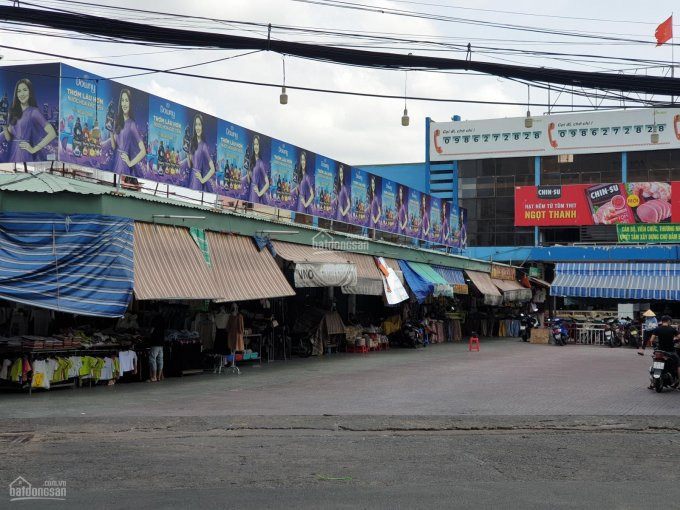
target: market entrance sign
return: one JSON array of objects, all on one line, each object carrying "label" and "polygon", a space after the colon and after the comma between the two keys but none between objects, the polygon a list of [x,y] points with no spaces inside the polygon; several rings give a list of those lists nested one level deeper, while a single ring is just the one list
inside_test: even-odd
[{"label": "market entrance sign", "polygon": [[680,243],[680,224],[675,223],[669,224],[649,224],[617,225],[617,232],[618,242],[623,243],[645,244],[646,243]]}]

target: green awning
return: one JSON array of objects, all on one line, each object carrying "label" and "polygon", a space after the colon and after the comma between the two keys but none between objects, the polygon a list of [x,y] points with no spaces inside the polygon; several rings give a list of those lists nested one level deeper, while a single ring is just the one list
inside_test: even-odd
[{"label": "green awning", "polygon": [[410,267],[419,275],[424,279],[434,285],[434,296],[439,296],[441,295],[449,297],[453,297],[453,287],[445,278],[434,270],[430,265],[423,263],[409,262]]}]

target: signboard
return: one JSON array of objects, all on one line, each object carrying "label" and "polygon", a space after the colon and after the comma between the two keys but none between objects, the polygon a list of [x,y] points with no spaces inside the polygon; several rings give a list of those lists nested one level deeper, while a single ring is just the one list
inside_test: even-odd
[{"label": "signboard", "polygon": [[516,281],[516,273],[515,268],[507,266],[501,266],[496,264],[492,264],[490,274],[492,279],[507,280]]},{"label": "signboard", "polygon": [[469,289],[467,284],[453,284],[453,290],[454,294],[458,294],[467,295],[469,294]]},{"label": "signboard", "polygon": [[625,225],[621,224],[617,225],[617,230],[618,242],[623,243],[633,243],[637,244],[654,243],[680,243],[680,223],[667,223],[665,224],[641,224]]},{"label": "signboard", "polygon": [[57,159],[57,149],[58,143],[57,134],[59,118],[59,78],[59,64],[48,64],[40,66],[31,65],[0,68],[0,86],[2,94],[0,101],[0,128],[4,134],[0,138],[0,163],[27,163],[41,161],[53,161]]},{"label": "signboard", "polygon": [[680,222],[680,200],[672,200],[673,196],[680,197],[680,182],[644,182],[636,183],[583,184],[560,186],[534,186],[516,187],[515,192],[515,226],[575,226],[621,224],[648,224]]},{"label": "signboard", "polygon": [[294,271],[294,287],[353,287],[357,285],[357,270],[355,264],[339,263],[296,263]]},{"label": "signboard", "polygon": [[[532,117],[532,128],[525,128],[525,117],[440,123],[431,122],[429,137],[431,162],[443,161],[490,158],[596,153],[680,148],[680,109],[668,108],[569,113]],[[657,144],[651,143],[651,137],[655,124],[659,139]]]},{"label": "signboard", "polygon": [[417,238],[426,241],[459,248],[466,246],[465,218],[453,202],[435,198],[400,184],[248,129],[174,102],[63,64],[0,67],[0,94],[0,125],[6,132],[0,139],[0,162],[43,162],[56,160],[198,191],[274,207]]}]

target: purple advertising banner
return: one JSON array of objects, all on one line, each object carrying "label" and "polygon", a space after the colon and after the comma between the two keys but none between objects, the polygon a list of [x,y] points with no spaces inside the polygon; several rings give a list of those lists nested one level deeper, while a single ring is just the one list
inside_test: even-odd
[{"label": "purple advertising banner", "polygon": [[0,162],[61,161],[251,202],[403,235],[458,248],[466,244],[465,212],[449,201],[433,197],[398,183],[350,166],[187,107],[64,64],[1,67],[0,125],[4,132],[0,140]]},{"label": "purple advertising banner", "polygon": [[334,160],[321,156],[317,155],[315,165],[315,184],[314,211],[314,215],[325,218],[333,219],[335,213],[334,208],[336,201],[336,182],[337,164]]},{"label": "purple advertising banner", "polygon": [[315,182],[314,183],[315,173],[315,154],[304,150],[300,150],[298,160],[295,168],[296,180],[296,184],[294,192],[296,197],[296,206],[295,211],[299,213],[314,214]]},{"label": "purple advertising banner", "polygon": [[59,113],[59,64],[47,64],[7,67],[0,69],[0,87],[2,91],[0,102],[0,127],[2,131],[0,138],[0,163],[24,163],[57,160],[57,136]]}]

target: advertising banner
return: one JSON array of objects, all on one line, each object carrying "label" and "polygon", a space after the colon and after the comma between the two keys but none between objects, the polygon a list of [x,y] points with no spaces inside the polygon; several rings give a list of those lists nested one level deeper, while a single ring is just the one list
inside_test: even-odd
[{"label": "advertising banner", "polygon": [[334,220],[351,223],[352,197],[351,191],[352,187],[352,172],[351,168],[339,162],[338,164],[337,176],[335,186],[335,203],[334,207],[335,211]]},{"label": "advertising banner", "polygon": [[248,170],[250,162],[246,155],[250,150],[250,145],[251,136],[248,130],[220,119],[217,126],[217,176],[216,181],[218,194],[234,198],[243,199],[249,192]]},{"label": "advertising banner", "polygon": [[382,199],[381,195],[382,191],[382,177],[371,174],[368,174],[369,185],[368,192],[368,222],[367,226],[370,228],[380,228],[381,224],[382,208]]},{"label": "advertising banner", "polygon": [[296,165],[298,161],[298,150],[296,146],[272,138],[271,145],[271,182],[270,205],[281,208],[290,210],[294,210],[296,205],[293,191],[296,186]]},{"label": "advertising banner", "polygon": [[148,176],[147,165],[148,111],[149,95],[141,91],[62,64],[62,73],[60,89],[61,103],[61,119],[59,129],[59,159],[62,161],[136,177]]},{"label": "advertising banner", "polygon": [[143,177],[159,182],[181,186],[203,192],[217,192],[215,159],[216,155],[216,118],[181,105],[155,96],[149,96],[149,135],[147,161],[147,169]]},{"label": "advertising banner", "polygon": [[430,197],[430,213],[429,215],[431,224],[428,239],[433,242],[441,242],[441,231],[442,223],[441,219],[442,207],[442,201],[440,198]]},{"label": "advertising banner", "polygon": [[388,179],[382,179],[382,212],[380,224],[380,229],[387,232],[397,232],[397,183]]},{"label": "advertising banner", "polygon": [[680,223],[667,223],[665,224],[634,224],[630,225],[622,224],[617,224],[617,230],[618,242],[623,243],[633,243],[637,244],[654,243],[680,243]]},{"label": "advertising banner", "polygon": [[315,180],[315,154],[304,150],[300,150],[299,157],[296,167],[296,186],[295,190],[296,200],[296,212],[308,214],[314,214]]},{"label": "advertising banner", "polygon": [[246,147],[244,168],[246,177],[245,181],[242,181],[241,190],[245,194],[242,198],[250,203],[268,205],[270,201],[271,187],[271,172],[270,168],[271,158],[271,139],[258,133],[250,132],[250,138],[248,146]]},{"label": "advertising banner", "polygon": [[[648,109],[568,113],[533,117],[531,127],[526,127],[526,117],[439,123],[430,123],[430,161],[448,161],[497,157],[546,156],[562,154],[574,154],[667,149],[680,148],[680,109],[673,108]],[[659,136],[658,143],[652,143],[651,136],[655,129]]]},{"label": "advertising banner", "polygon": [[467,217],[465,209],[453,204],[451,206],[450,222],[451,228],[451,241],[450,245],[459,249],[465,249],[467,245]]},{"label": "advertising banner", "polygon": [[678,200],[672,201],[673,190],[680,197],[680,182],[645,182],[637,183],[584,184],[559,186],[535,186],[517,187],[515,191],[515,226],[573,226],[644,223],[649,224],[675,222],[680,222],[680,206]]},{"label": "advertising banner", "polygon": [[496,264],[492,264],[490,274],[491,278],[501,280],[505,280],[516,281],[516,272],[514,268],[506,266],[501,266]]},{"label": "advertising banner", "polygon": [[334,205],[336,202],[336,176],[337,170],[335,161],[325,157],[317,156],[315,163],[315,181],[314,212],[315,215],[324,218],[333,219],[334,215]]},{"label": "advertising banner", "polygon": [[409,192],[409,187],[398,183],[397,188],[398,188],[396,200],[397,215],[396,228],[396,233],[403,235],[408,235],[409,229],[409,216],[408,212]]},{"label": "advertising banner", "polygon": [[420,237],[422,212],[421,209],[421,193],[414,189],[408,188],[408,222],[406,235],[414,237]]},{"label": "advertising banner", "polygon": [[351,209],[351,223],[360,226],[368,226],[368,215],[367,213],[369,205],[368,190],[368,173],[357,168],[352,168],[351,193],[352,208]]},{"label": "advertising banner", "polygon": [[335,263],[296,263],[294,273],[294,283],[295,287],[343,287],[356,286],[357,282],[357,270],[355,264]]},{"label": "advertising banner", "polygon": [[0,163],[13,163],[55,161],[57,157],[57,134],[59,119],[59,64],[37,65],[4,67],[0,69],[0,88],[2,95],[0,102],[0,127],[2,131],[0,138]]},{"label": "advertising banner", "polygon": [[451,233],[451,228],[450,224],[451,218],[451,201],[447,200],[441,200],[440,225],[441,233],[439,241],[441,244],[448,245],[452,244]]}]

